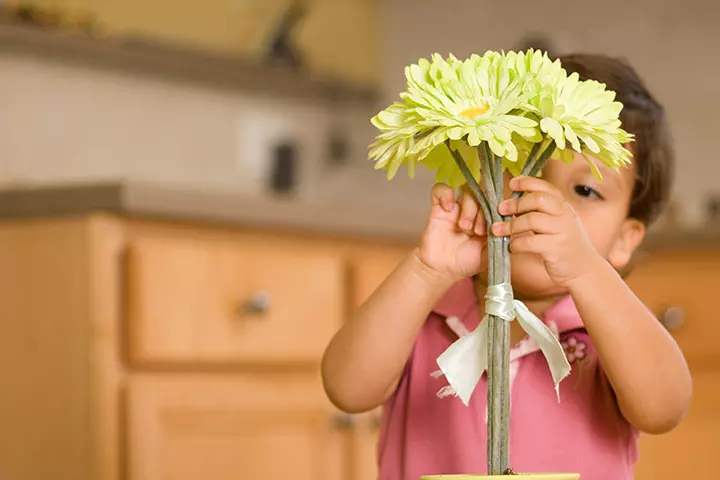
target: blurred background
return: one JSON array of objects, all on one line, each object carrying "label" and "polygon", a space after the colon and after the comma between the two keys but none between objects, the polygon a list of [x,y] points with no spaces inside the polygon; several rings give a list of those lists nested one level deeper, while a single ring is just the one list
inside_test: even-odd
[{"label": "blurred background", "polygon": [[375,135],[368,119],[404,90],[403,66],[435,52],[463,57],[490,49],[541,48],[555,54],[590,52],[625,57],[635,66],[669,114],[678,153],[678,169],[673,203],[638,255],[629,283],[679,341],[693,370],[696,397],[686,422],[670,435],[642,438],[637,479],[717,478],[717,449],[720,444],[720,325],[713,302],[720,287],[720,175],[714,141],[719,125],[720,5],[706,0],[608,0],[604,2],[461,0],[207,0],[200,2],[161,0],[0,0],[0,421],[0,479],[165,480],[249,478],[361,480],[374,478],[379,413],[340,415],[326,401],[318,380],[318,362],[331,335],[413,246],[426,218],[431,176],[422,171],[413,182],[402,173],[391,183],[367,161],[367,146]]}]

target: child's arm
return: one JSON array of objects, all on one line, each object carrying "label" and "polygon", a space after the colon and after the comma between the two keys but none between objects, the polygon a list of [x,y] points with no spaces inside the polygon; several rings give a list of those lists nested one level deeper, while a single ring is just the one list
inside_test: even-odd
[{"label": "child's arm", "polygon": [[661,433],[671,430],[680,422],[689,406],[692,391],[691,378],[683,355],[672,337],[633,293],[609,263],[594,250],[572,208],[560,192],[547,182],[536,178],[519,177],[512,180],[510,186],[514,190],[527,192],[519,200],[506,200],[500,207],[500,213],[507,215],[517,215],[511,221],[492,225],[495,235],[514,235],[530,232],[534,234],[517,237],[511,241],[511,251],[533,253],[541,257],[552,280],[569,291],[597,350],[601,363],[616,396],[622,414],[636,428],[649,433]]},{"label": "child's arm", "polygon": [[619,406],[625,418],[639,429],[648,433],[664,433],[673,429],[680,422],[689,406],[692,389],[691,378],[684,358],[675,341],[662,325],[634,294],[612,267],[601,259],[595,265],[569,285],[570,292],[601,360],[604,371],[616,395]]},{"label": "child's arm", "polygon": [[329,397],[338,408],[348,412],[367,411],[381,404],[395,389],[412,349],[416,337],[429,313],[451,284],[444,278],[425,265],[414,250],[389,276],[336,335],[328,347],[323,358],[322,371],[325,388]]},{"label": "child's arm", "polygon": [[452,189],[444,185],[437,185],[433,188],[431,213],[419,247],[400,264],[334,337],[325,352],[322,363],[323,382],[328,397],[339,408],[348,412],[366,411],[381,405],[395,390],[418,334],[430,311],[454,282],[479,271],[483,257],[487,227],[472,197],[464,195],[460,203],[456,202]]}]

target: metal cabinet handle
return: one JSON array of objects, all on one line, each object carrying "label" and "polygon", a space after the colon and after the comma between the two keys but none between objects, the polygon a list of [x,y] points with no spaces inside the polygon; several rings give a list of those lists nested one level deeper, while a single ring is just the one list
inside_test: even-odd
[{"label": "metal cabinet handle", "polygon": [[331,424],[336,428],[343,430],[347,430],[351,428],[355,425],[356,421],[356,415],[344,413],[338,413],[331,418]]},{"label": "metal cabinet handle", "polygon": [[270,296],[268,292],[264,291],[260,291],[253,294],[251,298],[241,303],[240,308],[241,313],[252,315],[260,315],[266,313],[270,306]]},{"label": "metal cabinet handle", "polygon": [[672,332],[679,330],[683,326],[685,322],[685,312],[683,308],[679,306],[670,306],[661,314],[659,318],[664,327],[669,331]]},{"label": "metal cabinet handle", "polygon": [[371,427],[374,429],[379,429],[382,425],[382,413],[380,412],[375,412],[371,417]]}]

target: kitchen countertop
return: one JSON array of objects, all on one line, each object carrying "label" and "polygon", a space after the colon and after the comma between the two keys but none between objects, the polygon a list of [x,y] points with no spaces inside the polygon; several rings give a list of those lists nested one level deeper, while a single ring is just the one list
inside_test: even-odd
[{"label": "kitchen countertop", "polygon": [[312,203],[283,198],[271,199],[257,198],[218,189],[205,190],[117,181],[113,182],[20,187],[0,189],[0,219],[16,219],[78,215],[102,212],[131,217],[212,223],[247,228],[263,228],[329,235],[382,238],[390,240],[406,241],[417,238],[425,223],[427,213],[424,209],[407,210],[371,208],[365,205],[320,202]]},{"label": "kitchen countertop", "polygon": [[[89,214],[103,212],[122,216],[212,223],[247,228],[264,228],[317,234],[380,238],[405,242],[415,241],[423,228],[427,213],[426,209],[389,209],[369,208],[365,205],[333,203],[305,203],[289,199],[260,199],[234,193],[145,184],[136,182],[119,182],[113,182],[8,188],[0,190],[0,219],[34,218]],[[651,232],[646,239],[645,248],[650,249],[720,248],[720,225],[706,228],[684,229],[660,229]]]}]

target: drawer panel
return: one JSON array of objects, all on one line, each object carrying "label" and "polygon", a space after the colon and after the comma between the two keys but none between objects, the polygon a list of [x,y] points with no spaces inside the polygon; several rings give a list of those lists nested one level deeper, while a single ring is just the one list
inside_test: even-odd
[{"label": "drawer panel", "polygon": [[720,369],[714,368],[693,370],[694,391],[692,404],[686,417],[677,429],[665,435],[641,435],[639,457],[635,473],[635,480],[688,479],[708,479],[717,478],[717,453],[720,442]]},{"label": "drawer panel", "polygon": [[341,256],[298,246],[288,248],[288,243],[269,240],[265,243],[164,238],[149,238],[133,241],[129,252],[127,270],[127,317],[129,332],[129,353],[131,361],[137,364],[168,363],[279,363],[316,362],[341,321],[345,305],[345,274]]},{"label": "drawer panel", "polygon": [[409,249],[396,248],[385,251],[380,251],[364,252],[355,256],[351,265],[351,277],[352,281],[351,306],[353,310],[361,306],[364,301],[369,297],[403,260],[409,253]]},{"label": "drawer panel", "polygon": [[720,349],[717,343],[720,333],[720,323],[717,317],[717,301],[720,290],[720,250],[662,251],[651,252],[629,277],[628,283],[636,293],[667,327],[676,339],[689,361],[720,360]]},{"label": "drawer panel", "polygon": [[138,376],[130,382],[128,413],[129,480],[185,480],[266,479],[332,480],[341,479],[349,465],[345,460],[347,433],[333,421],[334,411],[324,396],[319,379],[265,374],[235,376],[223,375],[208,377],[188,375],[174,376],[160,374],[152,376]]}]

